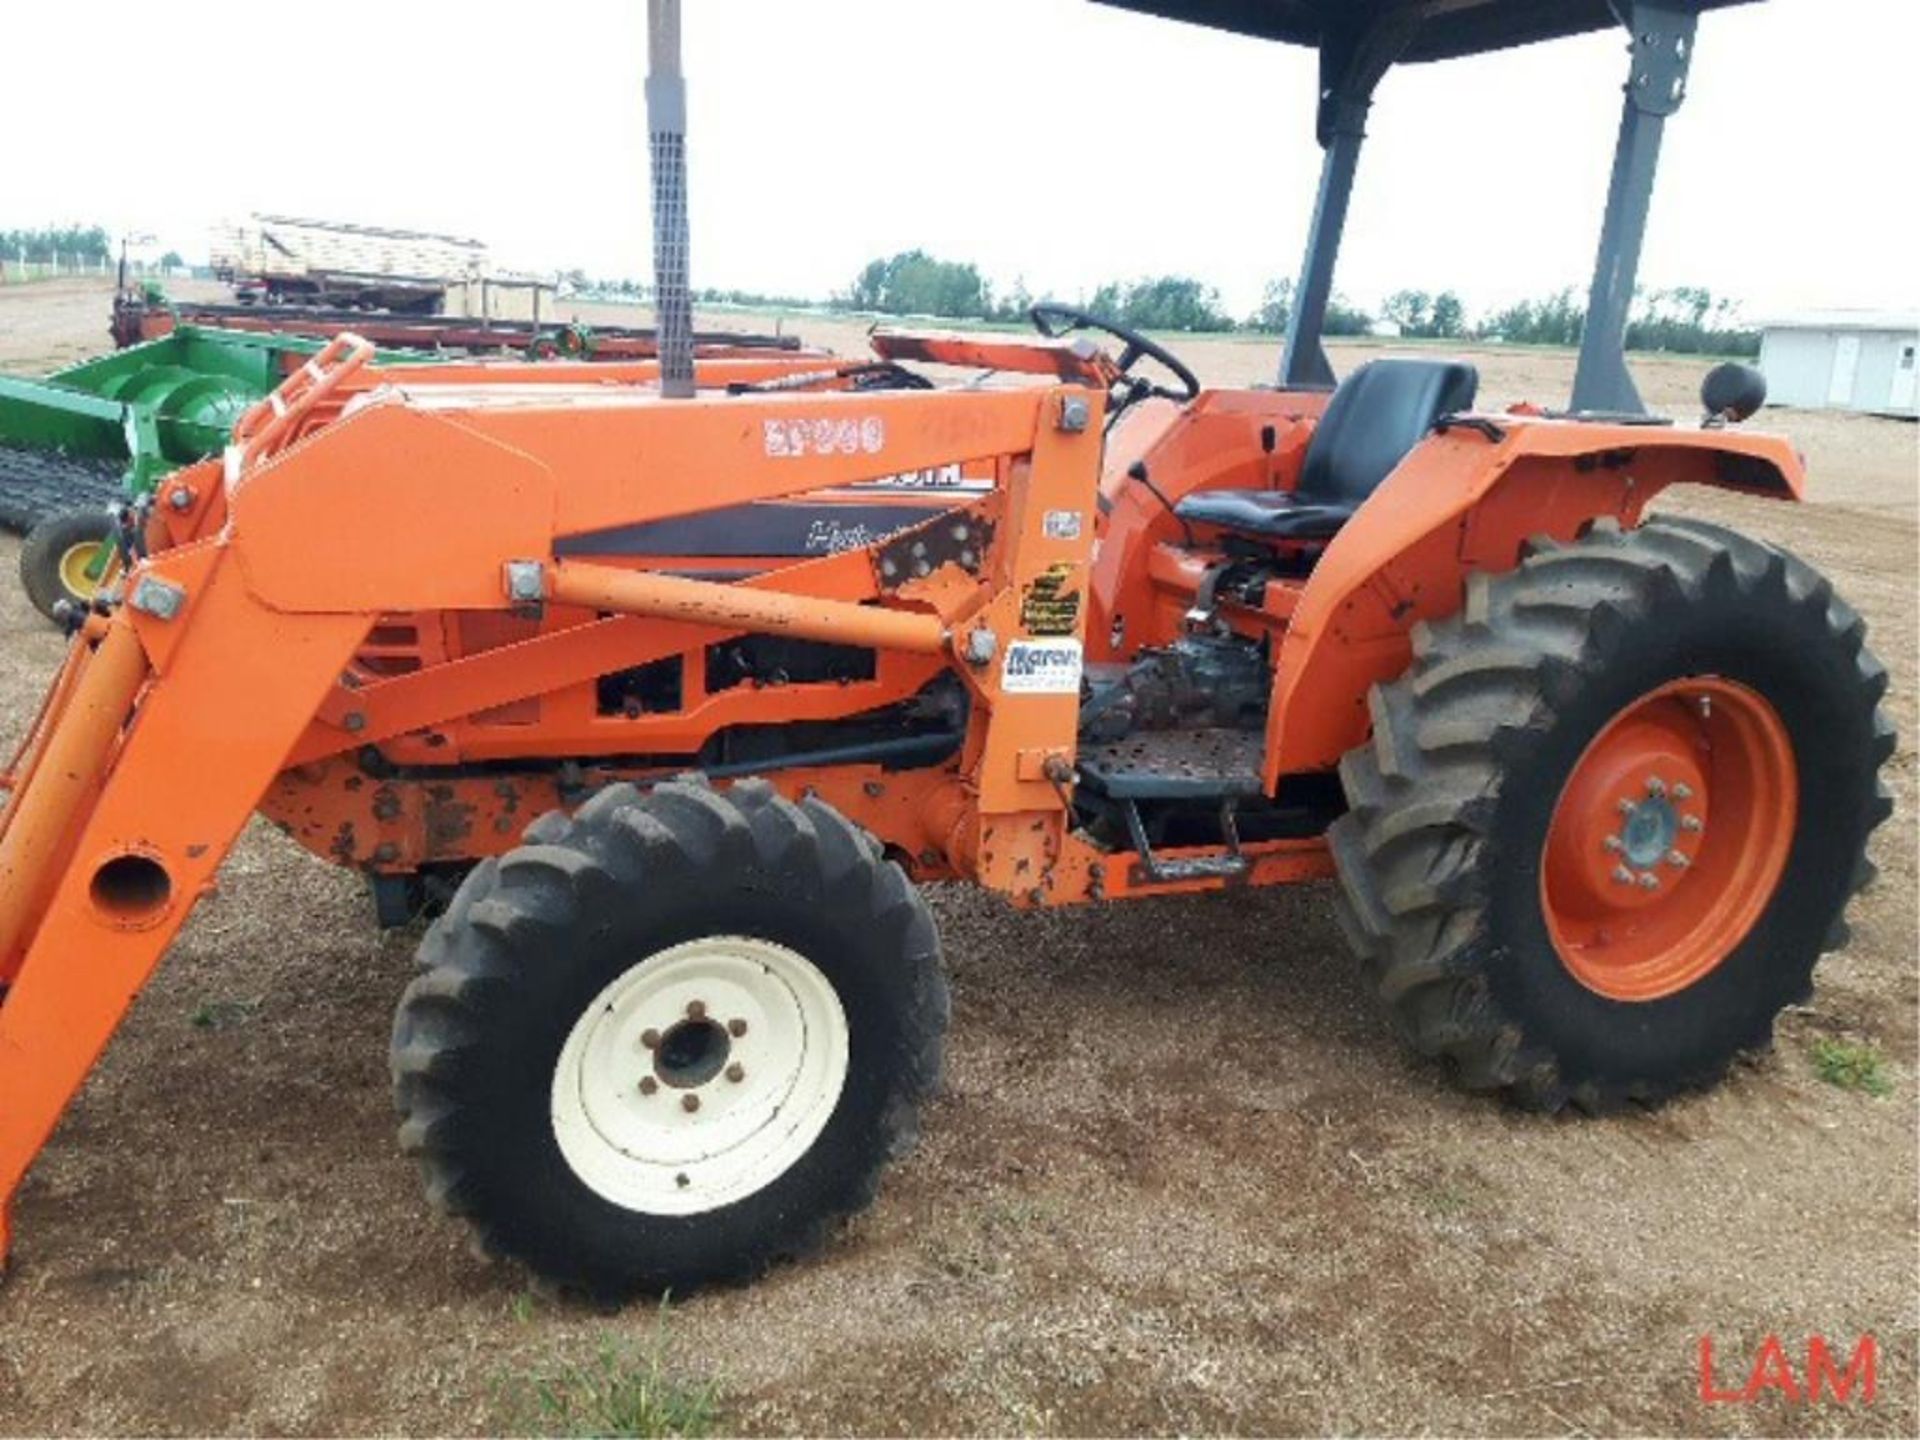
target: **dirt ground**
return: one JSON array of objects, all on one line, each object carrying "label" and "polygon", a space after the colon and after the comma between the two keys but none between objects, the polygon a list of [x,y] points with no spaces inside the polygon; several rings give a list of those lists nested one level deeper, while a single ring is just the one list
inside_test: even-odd
[{"label": "dirt ground", "polygon": [[[1916,1433],[1916,675],[1916,429],[1900,422],[1772,411],[1766,420],[1799,438],[1814,474],[1813,503],[1798,509],[1703,494],[1668,501],[1790,545],[1829,573],[1871,622],[1903,742],[1890,774],[1901,807],[1875,843],[1883,879],[1856,905],[1853,947],[1824,962],[1813,1002],[1784,1019],[1778,1048],[1711,1095],[1609,1120],[1544,1120],[1458,1094],[1396,1047],[1359,984],[1318,887],[1026,917],[962,889],[934,893],[956,995],[948,1078],[917,1153],[893,1171],[877,1204],[814,1260],[676,1307],[669,1322],[674,1365],[722,1384],[721,1427],[748,1432]],[[608,1341],[644,1344],[655,1322],[646,1306],[611,1316],[539,1296],[520,1272],[473,1259],[457,1226],[434,1217],[395,1143],[386,1069],[386,1027],[410,963],[411,938],[377,934],[361,885],[256,823],[78,1099],[20,1195],[14,1267],[0,1292],[0,1432],[465,1433],[511,1424],[501,1386]],[[1869,1332],[1880,1344],[1874,1405],[1702,1404],[1697,1347],[1712,1336],[1722,1385],[1739,1386],[1761,1337],[1824,1335],[1844,1349]],[[40,370],[103,343],[107,297],[95,287],[0,289],[0,368]],[[10,580],[18,542],[0,535],[0,746],[17,738],[61,651]],[[1565,398],[1570,356],[1481,352],[1485,400]],[[1809,1049],[1828,1035],[1877,1046],[1895,1087],[1884,1099],[1822,1082]],[[1180,345],[1208,380],[1239,384],[1268,374],[1272,346],[1206,341]],[[1699,366],[1646,360],[1635,366],[1654,404],[1688,413]],[[851,350],[856,329],[806,320],[789,327]]]}]

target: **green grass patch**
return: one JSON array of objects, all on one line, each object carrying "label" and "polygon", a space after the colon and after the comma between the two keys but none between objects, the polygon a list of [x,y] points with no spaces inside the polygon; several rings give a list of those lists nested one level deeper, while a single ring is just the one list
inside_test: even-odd
[{"label": "green grass patch", "polygon": [[1894,1086],[1883,1057],[1872,1044],[1842,1041],[1829,1037],[1822,1037],[1814,1041],[1811,1052],[1815,1071],[1824,1081],[1844,1089],[1860,1091],[1875,1097],[1884,1097],[1892,1093]]},{"label": "green grass patch", "polygon": [[507,1378],[501,1386],[505,1429],[509,1433],[561,1437],[685,1437],[696,1440],[711,1433],[718,1417],[719,1385],[714,1378],[697,1379],[675,1369],[668,1358],[667,1309],[663,1301],[650,1339],[642,1346],[604,1338],[589,1360]]},{"label": "green grass patch", "polygon": [[265,997],[241,998],[210,997],[201,1001],[189,1014],[189,1022],[196,1028],[216,1030],[231,1028],[249,1021],[262,1006]]}]

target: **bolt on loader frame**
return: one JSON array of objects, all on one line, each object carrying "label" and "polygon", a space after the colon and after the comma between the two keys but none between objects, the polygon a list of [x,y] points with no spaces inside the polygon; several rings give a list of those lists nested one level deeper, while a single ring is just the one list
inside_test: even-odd
[{"label": "bolt on loader frame", "polygon": [[[392,1040],[403,1145],[488,1244],[562,1282],[613,1295],[754,1273],[866,1202],[936,1079],[947,1005],[931,917],[913,882],[965,879],[1038,907],[1338,877],[1341,920],[1396,1025],[1470,1084],[1546,1108],[1649,1100],[1714,1079],[1805,987],[1859,883],[1892,739],[1860,620],[1800,561],[1724,530],[1647,515],[1660,490],[1690,482],[1794,501],[1805,474],[1786,441],[1728,427],[1759,403],[1737,373],[1708,386],[1709,424],[1650,423],[1639,414],[1473,413],[1470,366],[1376,361],[1331,392],[1316,381],[1315,282],[1305,284],[1281,389],[1206,391],[1154,342],[1080,313],[1041,307],[1039,340],[879,333],[869,365],[796,357],[700,362],[693,399],[663,398],[656,368],[464,364],[383,372],[354,337],[337,340],[240,421],[225,455],[170,476],[123,604],[87,616],[7,779],[0,856],[0,1242],[26,1167],[256,809],[316,853],[369,874],[390,920],[424,899],[423,878],[461,879],[426,938]],[[1463,53],[1609,22],[1600,7],[1448,2],[1336,7],[1365,23],[1326,30],[1326,56]],[[1327,129],[1329,169],[1305,269],[1329,265],[1350,166]],[[1025,388],[933,389],[906,360],[1026,372]],[[1220,4],[1153,8],[1301,25],[1335,6]],[[1133,372],[1144,355],[1172,362],[1180,389],[1151,388]],[[1124,342],[1119,360],[1060,330],[1091,325]]]}]

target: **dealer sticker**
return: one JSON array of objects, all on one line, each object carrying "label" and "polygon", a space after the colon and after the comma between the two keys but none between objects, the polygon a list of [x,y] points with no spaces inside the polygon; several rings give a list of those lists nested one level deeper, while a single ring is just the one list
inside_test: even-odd
[{"label": "dealer sticker", "polygon": [[1041,640],[1015,640],[1006,652],[1001,689],[1007,694],[1078,694],[1082,668],[1082,648],[1078,639],[1045,639]]},{"label": "dealer sticker", "polygon": [[1070,541],[1079,539],[1082,531],[1082,512],[1075,510],[1050,510],[1045,512],[1043,524],[1046,539]]}]

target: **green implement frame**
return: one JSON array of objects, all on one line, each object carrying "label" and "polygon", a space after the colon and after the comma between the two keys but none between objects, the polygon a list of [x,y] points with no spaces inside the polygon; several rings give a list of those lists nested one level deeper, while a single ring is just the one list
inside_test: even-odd
[{"label": "green implement frame", "polygon": [[[109,506],[149,496],[169,472],[222,450],[238,417],[326,344],[321,338],[180,326],[161,338],[72,366],[40,379],[0,376],[0,524],[26,533],[20,561],[23,587],[38,610],[55,618],[62,599],[85,604],[119,569]],[[391,350],[379,354],[384,364],[401,365],[438,358],[423,351]]]},{"label": "green implement frame", "polygon": [[[181,326],[166,337],[77,364],[37,380],[0,376],[0,445],[76,458],[121,462],[129,498],[150,492],[163,474],[220,450],[242,410],[272,391],[295,364],[322,349],[323,340],[283,334],[248,334]],[[424,352],[386,351],[378,357],[386,365],[435,359]]]}]

